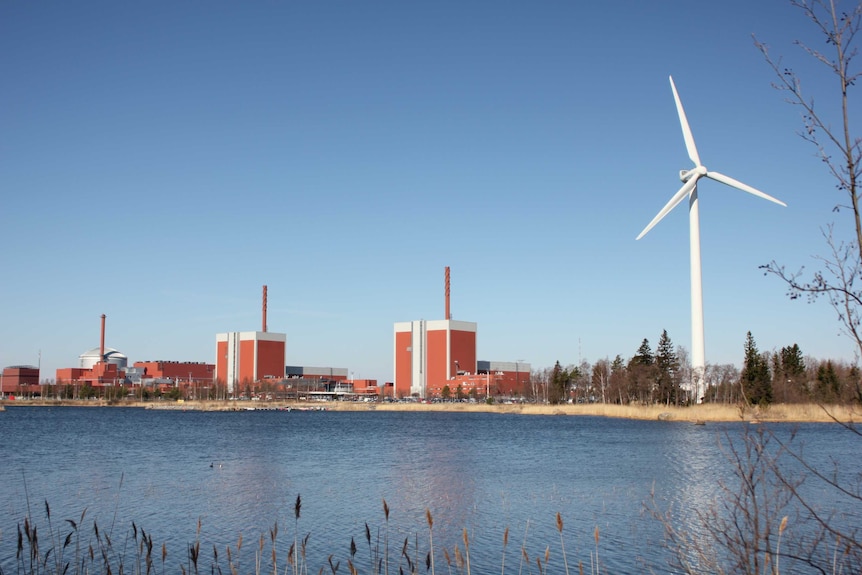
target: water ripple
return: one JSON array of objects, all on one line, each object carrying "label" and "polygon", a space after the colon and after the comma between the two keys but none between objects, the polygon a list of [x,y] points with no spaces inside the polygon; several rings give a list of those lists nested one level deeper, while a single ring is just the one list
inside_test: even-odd
[{"label": "water ripple", "polygon": [[[585,417],[530,417],[451,413],[166,412],[143,410],[11,407],[0,418],[1,436],[27,438],[28,444],[7,441],[0,444],[0,482],[4,487],[0,516],[9,519],[0,526],[0,568],[11,571],[14,559],[13,541],[7,536],[27,513],[41,524],[45,499],[50,502],[55,531],[67,530],[61,519],[79,519],[86,508],[82,530],[90,539],[93,522],[113,533],[113,541],[129,541],[132,524],[152,535],[156,547],[166,544],[172,566],[184,562],[186,546],[200,540],[209,557],[214,546],[223,560],[227,548],[250,568],[262,534],[267,550],[277,525],[276,550],[282,564],[292,543],[308,536],[307,561],[315,573],[332,553],[345,562],[352,537],[364,565],[388,543],[390,561],[396,565],[405,539],[412,555],[425,555],[432,541],[425,510],[432,515],[435,562],[444,566],[444,552],[465,551],[463,532],[467,530],[472,564],[498,568],[504,559],[513,570],[522,560],[522,546],[532,562],[548,550],[553,565],[562,565],[564,548],[570,567],[598,559],[609,572],[629,572],[667,563],[661,526],[644,511],[654,491],[657,506],[688,510],[705,508],[715,495],[716,482],[733,476],[719,444],[726,430],[737,432],[740,426],[700,426],[663,422],[634,422]],[[847,451],[820,427],[807,433],[821,453]],[[302,495],[301,517],[293,514],[297,495]],[[564,522],[562,543],[556,522],[557,512]],[[509,528],[509,545],[503,548],[503,532]],[[364,528],[367,522],[372,541],[370,551]],[[388,521],[382,508],[385,499],[390,511]],[[598,550],[593,536],[599,528]],[[244,546],[237,554],[240,535]]]}]

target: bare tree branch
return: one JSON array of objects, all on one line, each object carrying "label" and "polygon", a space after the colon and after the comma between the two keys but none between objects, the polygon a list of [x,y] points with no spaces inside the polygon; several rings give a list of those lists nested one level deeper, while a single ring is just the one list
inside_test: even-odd
[{"label": "bare tree branch", "polygon": [[[836,211],[843,207],[852,209],[855,231],[855,247],[862,258],[862,217],[857,186],[862,160],[862,141],[851,136],[848,91],[862,72],[853,72],[851,66],[857,53],[855,44],[856,36],[862,28],[862,2],[848,12],[839,11],[836,0],[791,0],[792,5],[798,7],[826,39],[826,44],[834,49],[834,59],[800,41],[796,42],[805,52],[830,69],[837,79],[840,93],[840,107],[842,124],[839,130],[833,129],[816,110],[814,100],[803,93],[801,79],[792,69],[783,65],[781,60],[772,57],[766,44],[754,38],[755,45],[761,52],[778,79],[772,85],[787,95],[786,101],[802,108],[803,131],[799,133],[802,138],[815,146],[818,155],[837,182],[837,188],[844,193],[850,205],[836,204]],[[836,158],[829,151],[834,150]]]}]

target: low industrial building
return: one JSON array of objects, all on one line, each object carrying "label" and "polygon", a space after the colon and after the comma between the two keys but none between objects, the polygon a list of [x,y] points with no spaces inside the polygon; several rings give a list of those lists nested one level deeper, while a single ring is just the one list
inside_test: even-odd
[{"label": "low industrial building", "polygon": [[128,362],[127,356],[115,349],[102,346],[85,351],[79,357],[79,368],[61,368],[56,370],[56,383],[61,384],[77,383],[81,384],[85,383],[92,386],[115,385],[121,385],[125,383],[125,372]]},{"label": "low industrial building", "polygon": [[115,350],[111,350],[116,353],[112,359],[116,361],[106,361],[98,362],[89,367],[67,368],[60,368],[56,370],[56,384],[85,383],[93,386],[112,385],[122,385],[125,381],[126,357]]},{"label": "low industrial building", "polygon": [[393,383],[389,382],[379,386],[376,379],[358,379],[354,380],[342,379],[290,377],[277,386],[276,398],[323,401],[328,400],[375,400],[379,398],[394,397]]},{"label": "low industrial building", "polygon": [[20,395],[30,395],[40,393],[40,371],[38,367],[29,365],[24,365],[20,366],[12,366],[4,368],[0,377],[0,397],[14,397]]},{"label": "low industrial building", "polygon": [[140,361],[134,363],[134,368],[142,371],[140,375],[143,382],[150,380],[178,382],[182,381],[192,384],[211,384],[215,378],[215,365],[201,362],[158,361]]},{"label": "low industrial building", "polygon": [[301,378],[318,380],[339,381],[348,381],[348,368],[320,367],[292,366],[285,366],[284,372],[285,378]]}]

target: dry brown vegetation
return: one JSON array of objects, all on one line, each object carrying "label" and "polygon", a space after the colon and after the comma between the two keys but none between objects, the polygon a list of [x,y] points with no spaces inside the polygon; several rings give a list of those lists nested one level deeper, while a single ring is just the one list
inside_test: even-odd
[{"label": "dry brown vegetation", "polygon": [[[823,406],[815,404],[775,404],[765,408],[723,404],[706,404],[684,407],[657,405],[577,404],[546,405],[542,404],[494,404],[449,402],[445,403],[393,402],[369,402],[334,401],[314,403],[240,403],[239,408],[271,409],[291,407],[297,408],[315,407],[333,411],[372,411],[443,412],[499,413],[504,414],[578,416],[595,416],[639,420],[658,420],[700,422],[765,421],[803,422],[838,422],[850,423],[862,420],[862,411],[852,406]],[[238,408],[237,402],[196,402],[174,403],[160,402],[143,404],[149,408],[159,408],[215,410],[229,410]]]},{"label": "dry brown vegetation", "polygon": [[[654,404],[650,405],[584,404],[493,404],[460,402],[432,403],[408,402],[362,402],[342,401],[320,402],[293,402],[175,401],[133,402],[112,404],[116,407],[137,407],[151,409],[202,411],[242,411],[248,409],[321,409],[329,411],[377,411],[493,413],[531,415],[594,416],[638,420],[659,420],[693,422],[723,422],[746,421],[781,422],[830,422],[857,423],[862,421],[862,409],[854,405],[775,404],[766,407],[725,404],[705,404],[683,407]],[[97,407],[107,407],[103,401],[31,401],[5,402],[9,405],[73,405]]]},{"label": "dry brown vegetation", "polygon": [[862,412],[851,406],[823,406],[812,404],[775,404],[766,408],[737,406],[724,404],[707,404],[685,407],[654,405],[579,404],[571,405],[509,404],[434,403],[430,404],[414,403],[378,403],[332,402],[326,404],[328,409],[347,411],[367,410],[372,409],[379,411],[430,411],[487,412],[508,414],[594,416],[642,420],[654,420],[659,419],[675,421],[710,422],[753,421],[822,422],[855,422],[862,419]]}]

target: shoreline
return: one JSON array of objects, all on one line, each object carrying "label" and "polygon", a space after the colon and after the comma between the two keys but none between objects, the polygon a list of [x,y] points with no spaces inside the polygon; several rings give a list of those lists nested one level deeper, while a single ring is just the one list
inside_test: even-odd
[{"label": "shoreline", "polygon": [[706,404],[684,407],[656,405],[577,404],[573,405],[456,403],[368,402],[336,401],[326,402],[280,402],[194,401],[175,402],[171,401],[140,402],[136,401],[110,403],[103,401],[64,400],[58,401],[24,400],[0,401],[0,411],[5,406],[34,406],[57,407],[61,406],[114,407],[191,411],[219,411],[296,410],[319,410],[349,412],[377,411],[491,413],[521,415],[592,416],[636,420],[656,420],[698,423],[717,422],[782,422],[805,423],[811,422],[850,423],[862,421],[862,410],[857,406],[805,404],[774,404],[765,408],[722,404]]},{"label": "shoreline", "polygon": [[718,404],[708,404],[683,407],[656,405],[577,404],[573,405],[495,404],[443,403],[439,404],[399,403],[367,404],[348,402],[334,402],[340,404],[332,410],[345,411],[406,411],[488,413],[555,416],[592,416],[636,420],[656,420],[690,422],[694,423],[747,421],[754,422],[787,422],[802,423],[811,422],[850,423],[862,421],[862,410],[846,406],[822,406],[814,404],[778,404],[765,408]]}]

